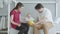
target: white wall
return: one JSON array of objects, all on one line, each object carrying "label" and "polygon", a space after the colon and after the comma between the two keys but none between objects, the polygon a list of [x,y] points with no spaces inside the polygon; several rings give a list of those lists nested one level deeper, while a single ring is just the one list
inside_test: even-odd
[{"label": "white wall", "polygon": [[10,5],[10,10],[12,10],[15,6],[15,2],[12,2]]},{"label": "white wall", "polygon": [[55,0],[15,0],[18,1],[57,1]]},{"label": "white wall", "polygon": [[57,1],[57,17],[60,17],[60,1]]},{"label": "white wall", "polygon": [[3,8],[0,8],[0,16],[1,16],[4,15],[2,16],[8,15],[8,6],[4,4]]}]

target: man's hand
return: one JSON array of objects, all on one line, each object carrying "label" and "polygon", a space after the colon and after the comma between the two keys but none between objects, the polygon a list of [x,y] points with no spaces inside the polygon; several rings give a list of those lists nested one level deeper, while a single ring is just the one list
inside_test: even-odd
[{"label": "man's hand", "polygon": [[36,17],[37,23],[39,21],[39,17]]}]

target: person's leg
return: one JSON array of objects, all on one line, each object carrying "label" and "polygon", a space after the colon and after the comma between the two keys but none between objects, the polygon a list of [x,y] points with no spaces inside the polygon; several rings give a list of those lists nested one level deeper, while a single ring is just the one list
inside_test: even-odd
[{"label": "person's leg", "polygon": [[44,34],[48,34],[48,32],[46,24],[43,25]]},{"label": "person's leg", "polygon": [[24,34],[28,34],[29,28],[29,24],[25,23],[22,24],[26,27],[26,32],[25,30]]},{"label": "person's leg", "polygon": [[17,33],[19,34],[23,34],[24,32],[22,30]]},{"label": "person's leg", "polygon": [[53,26],[52,22],[46,22],[48,23],[44,24],[43,28],[44,30],[44,34],[48,34],[48,29],[52,28]]},{"label": "person's leg", "polygon": [[26,29],[24,25],[20,24],[22,25],[19,27],[17,25],[16,30],[19,30],[18,34],[23,34]]},{"label": "person's leg", "polygon": [[40,24],[36,24],[38,25],[34,25],[34,34],[39,34],[39,30],[41,29],[42,25]]},{"label": "person's leg", "polygon": [[19,30],[18,34],[23,34],[23,32],[20,28],[22,27],[18,27],[17,25],[16,30]]},{"label": "person's leg", "polygon": [[48,22],[44,25],[46,25],[48,29],[52,28],[53,26],[52,22]]},{"label": "person's leg", "polygon": [[26,23],[25,25],[26,27],[26,32],[25,30],[24,34],[28,34],[29,28],[29,24]]}]

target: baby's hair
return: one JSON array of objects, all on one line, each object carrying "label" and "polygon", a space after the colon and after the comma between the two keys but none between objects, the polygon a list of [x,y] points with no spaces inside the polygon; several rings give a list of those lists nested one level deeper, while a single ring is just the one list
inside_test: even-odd
[{"label": "baby's hair", "polygon": [[30,13],[27,13],[28,16]]}]

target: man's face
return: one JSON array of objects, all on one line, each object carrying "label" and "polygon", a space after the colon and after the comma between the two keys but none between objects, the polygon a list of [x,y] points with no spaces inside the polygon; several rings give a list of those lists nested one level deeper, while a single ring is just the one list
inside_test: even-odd
[{"label": "man's face", "polygon": [[42,9],[37,9],[38,12],[41,13],[43,12],[44,8],[40,8]]}]

